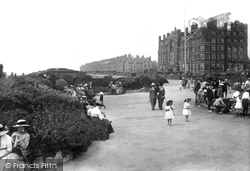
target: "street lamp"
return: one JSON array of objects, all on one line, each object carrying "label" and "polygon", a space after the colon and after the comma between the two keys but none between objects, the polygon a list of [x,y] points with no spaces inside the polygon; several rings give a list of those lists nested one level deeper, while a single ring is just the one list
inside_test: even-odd
[{"label": "street lamp", "polygon": [[195,35],[200,29],[199,27],[187,40],[186,31],[185,29],[184,34],[185,41],[184,46],[184,52],[185,50],[184,55],[184,59],[185,65],[184,63],[185,67],[184,65],[185,71],[185,75],[187,71],[187,56],[186,51],[187,41]]}]

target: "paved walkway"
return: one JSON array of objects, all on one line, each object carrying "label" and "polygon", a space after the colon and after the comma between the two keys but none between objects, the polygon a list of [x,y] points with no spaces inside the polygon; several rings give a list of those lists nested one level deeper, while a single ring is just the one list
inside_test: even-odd
[{"label": "paved walkway", "polygon": [[205,107],[197,108],[192,100],[192,115],[190,118],[190,122],[186,122],[182,112],[183,101],[185,97],[190,97],[194,98],[193,92],[188,90],[178,91],[178,81],[174,81],[170,80],[170,84],[165,85],[166,93],[166,100],[172,99],[174,102],[176,117],[173,121],[172,127],[169,127],[164,119],[164,111],[159,110],[151,111],[148,99],[148,93],[129,93],[122,95],[114,96],[116,95],[105,96],[104,101],[107,108],[105,111],[109,119],[113,121],[112,124],[116,132],[110,136],[110,139],[106,141],[96,141],[89,147],[88,151],[77,158],[64,164],[63,171],[185,171],[250,171],[250,119],[237,118],[231,114],[217,115],[214,113],[208,113]]}]

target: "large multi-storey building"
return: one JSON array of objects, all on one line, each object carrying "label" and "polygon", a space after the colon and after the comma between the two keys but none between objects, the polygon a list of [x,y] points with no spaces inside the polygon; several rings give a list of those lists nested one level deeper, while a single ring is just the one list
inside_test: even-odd
[{"label": "large multi-storey building", "polygon": [[93,72],[97,71],[104,72],[109,72],[128,73],[138,73],[142,74],[147,73],[152,73],[152,72],[157,70],[157,65],[156,61],[152,61],[151,58],[152,57],[146,57],[142,56],[142,57],[137,56],[134,58],[130,55],[126,55],[118,57],[99,61],[93,62],[85,64],[80,67],[80,71],[86,71]]},{"label": "large multi-storey building", "polygon": [[229,28],[226,22],[223,27],[217,27],[217,21],[211,18],[207,23],[207,26],[198,28],[197,24],[191,25],[191,30],[189,33],[187,27],[185,31],[187,35],[185,39],[184,33],[179,30],[172,31],[172,34],[168,33],[166,37],[164,34],[163,39],[159,36],[158,62],[159,68],[157,69],[161,72],[185,72],[185,62],[186,64],[186,71],[193,73],[206,73],[225,72],[229,70],[240,71],[247,69],[247,64],[249,61],[247,53],[248,41],[247,24],[244,24],[238,21],[231,23]]}]

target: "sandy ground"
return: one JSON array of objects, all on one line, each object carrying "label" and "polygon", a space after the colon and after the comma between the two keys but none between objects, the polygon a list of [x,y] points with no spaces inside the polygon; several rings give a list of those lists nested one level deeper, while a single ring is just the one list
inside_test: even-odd
[{"label": "sandy ground", "polygon": [[164,117],[164,111],[158,110],[158,105],[155,111],[151,111],[150,105],[148,97],[149,93],[129,93],[122,95],[114,96],[116,95],[104,96],[104,102],[107,107],[104,111],[106,112],[108,118],[114,122],[112,124],[116,132],[111,135],[109,140],[105,141],[95,141],[89,148],[87,152],[75,159],[64,163],[63,170],[66,171],[160,171],[250,171],[250,119],[237,118],[232,114],[217,115],[214,113],[208,113],[205,107],[198,108],[194,105],[194,101],[191,102],[192,106],[192,115],[190,118],[190,122],[186,122],[182,112],[183,101],[185,97],[190,97],[194,98],[193,92],[188,90],[178,91],[178,81],[170,80],[170,84],[165,84],[166,94],[166,100],[172,99],[174,103],[176,117],[173,121],[172,127],[168,126]]}]

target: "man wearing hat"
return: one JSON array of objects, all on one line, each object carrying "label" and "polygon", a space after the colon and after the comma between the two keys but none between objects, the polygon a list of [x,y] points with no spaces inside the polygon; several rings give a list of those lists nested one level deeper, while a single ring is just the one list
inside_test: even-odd
[{"label": "man wearing hat", "polygon": [[14,145],[12,146],[20,148],[22,152],[23,157],[26,158],[26,157],[28,153],[27,148],[29,144],[30,139],[30,135],[27,133],[26,128],[31,126],[27,124],[26,120],[22,119],[21,119],[17,121],[16,125],[12,126],[16,128],[17,128],[17,132],[14,132],[11,136],[11,140]]},{"label": "man wearing hat", "polygon": [[157,96],[156,84],[154,82],[153,84],[152,82],[151,87],[149,94],[149,100],[151,103],[152,112],[155,108]]}]

